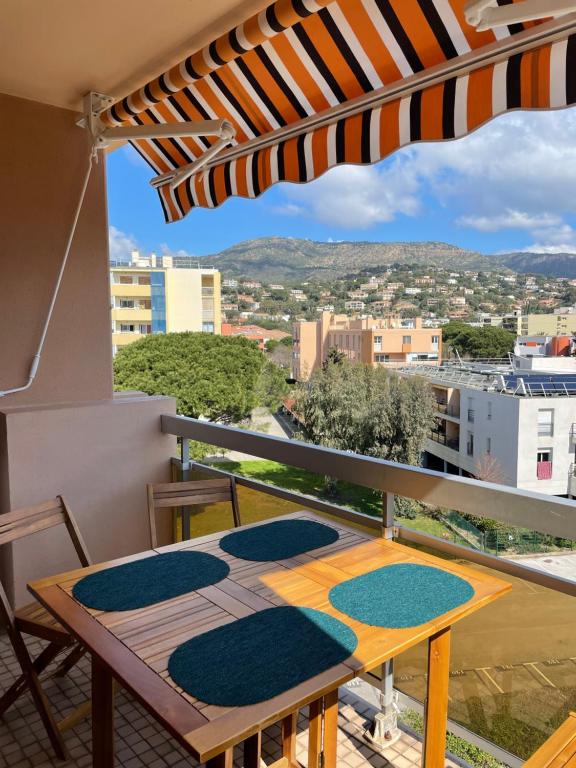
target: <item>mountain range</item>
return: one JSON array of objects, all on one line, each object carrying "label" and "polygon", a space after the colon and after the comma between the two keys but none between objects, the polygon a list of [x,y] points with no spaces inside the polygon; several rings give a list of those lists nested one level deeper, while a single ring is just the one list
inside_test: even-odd
[{"label": "mountain range", "polygon": [[441,242],[352,242],[348,241],[324,242],[293,238],[267,237],[242,242],[215,254],[203,258],[228,276],[261,280],[265,282],[301,282],[314,278],[328,280],[362,272],[370,273],[392,265],[432,265],[456,271],[467,270],[487,271],[509,269],[516,272],[541,274],[559,277],[576,277],[576,254],[514,253],[495,256],[483,254]]}]

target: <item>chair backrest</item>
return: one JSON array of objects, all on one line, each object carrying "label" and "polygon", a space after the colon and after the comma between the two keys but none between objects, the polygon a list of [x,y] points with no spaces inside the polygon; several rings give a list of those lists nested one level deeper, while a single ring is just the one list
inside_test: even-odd
[{"label": "chair backrest", "polygon": [[[87,566],[91,564],[91,560],[81,534],[74,518],[62,496],[58,497],[35,506],[20,509],[0,515],[0,546],[32,535],[41,531],[60,525],[65,526],[82,566]],[[1,583],[0,584],[0,618],[11,623],[12,617],[7,598]]]},{"label": "chair backrest", "polygon": [[240,519],[235,479],[226,477],[221,479],[180,482],[161,484],[147,484],[147,491],[151,541],[153,549],[158,545],[155,509],[184,507],[196,505],[205,505],[220,502],[230,502],[232,506],[234,525],[239,527]]}]

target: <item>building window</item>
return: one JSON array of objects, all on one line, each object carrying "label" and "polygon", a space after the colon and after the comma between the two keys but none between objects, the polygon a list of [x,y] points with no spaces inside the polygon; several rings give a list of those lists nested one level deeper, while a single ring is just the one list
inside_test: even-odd
[{"label": "building window", "polygon": [[553,436],[553,409],[538,409],[538,436]]},{"label": "building window", "polygon": [[133,308],[135,307],[135,303],[133,299],[124,299],[120,298],[119,303],[120,308]]},{"label": "building window", "polygon": [[136,326],[133,324],[120,324],[120,332],[123,333],[135,333],[136,331]]},{"label": "building window", "polygon": [[412,339],[411,335],[404,335],[402,338],[402,343],[405,344],[410,344],[412,343]]},{"label": "building window", "polygon": [[131,275],[120,275],[119,277],[119,281],[117,281],[121,284],[125,284],[129,285],[133,284],[133,279]]},{"label": "building window", "polygon": [[208,323],[206,322],[202,324],[202,331],[208,333],[214,333],[214,323]]},{"label": "building window", "polygon": [[431,341],[432,345],[436,345],[436,347],[439,343],[439,336],[435,335],[434,334],[431,338]]},{"label": "building window", "polygon": [[140,324],[139,329],[141,334],[146,334],[144,335],[150,334],[152,333],[152,329],[151,324]]},{"label": "building window", "polygon": [[378,363],[385,363],[389,362],[390,358],[388,354],[376,354],[375,357],[375,362]]},{"label": "building window", "polygon": [[383,343],[382,342],[382,336],[375,336],[374,339],[374,343],[375,345]]},{"label": "building window", "polygon": [[474,454],[474,434],[470,432],[468,432],[467,439],[467,455],[469,456],[473,456]]},{"label": "building window", "polygon": [[150,276],[148,275],[141,275],[143,276],[138,276],[138,285],[150,285],[151,283]]},{"label": "building window", "polygon": [[541,449],[537,451],[537,479],[540,480],[552,479],[552,449]]}]

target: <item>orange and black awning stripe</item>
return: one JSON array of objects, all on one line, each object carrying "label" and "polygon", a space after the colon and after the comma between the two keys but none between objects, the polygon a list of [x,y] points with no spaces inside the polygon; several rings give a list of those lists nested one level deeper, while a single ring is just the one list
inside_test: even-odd
[{"label": "orange and black awning stripe", "polygon": [[[463,68],[463,74],[449,74],[395,99],[385,96],[388,90],[441,67],[466,62],[470,55],[508,43],[536,24],[520,24],[480,33],[465,23],[461,0],[278,0],[262,11],[110,108],[101,117],[106,126],[133,125],[225,118],[236,127],[235,145],[172,191],[168,185],[158,189],[167,222],[181,219],[195,206],[216,207],[231,196],[256,197],[278,181],[307,182],[340,163],[373,163],[411,142],[453,139],[465,135],[492,118],[509,110],[562,108],[576,103],[576,35],[568,31],[564,37],[485,62]],[[214,140],[200,137],[147,140],[132,142],[158,175],[195,161]],[[376,96],[371,106],[361,106],[362,98]]]}]

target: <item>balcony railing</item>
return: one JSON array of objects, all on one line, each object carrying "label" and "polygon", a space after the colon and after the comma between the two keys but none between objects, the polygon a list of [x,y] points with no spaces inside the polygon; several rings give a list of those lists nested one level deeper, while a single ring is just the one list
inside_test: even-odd
[{"label": "balcony railing", "polygon": [[446,435],[446,433],[434,430],[429,431],[429,438],[433,441],[452,449],[452,450],[459,451],[459,440],[455,438],[451,438]]},{"label": "balcony railing", "polygon": [[[576,540],[576,507],[572,501],[565,499],[458,476],[301,442],[179,416],[164,415],[162,419],[162,429],[165,433],[177,435],[185,440],[193,440],[299,468],[323,476],[328,475],[340,480],[384,492],[389,495],[396,495],[512,526],[521,527],[564,539]],[[576,597],[576,582],[542,573],[514,563],[507,572],[525,574],[541,583]],[[375,518],[346,510],[346,514],[358,520],[369,519],[374,523]],[[391,534],[394,523],[391,517],[383,522]],[[380,527],[383,523],[376,521],[375,527]],[[303,495],[296,495],[301,499],[309,499]]]},{"label": "balcony railing", "polygon": [[445,402],[437,402],[436,406],[436,410],[439,412],[455,418],[459,418],[460,414],[459,408],[453,405],[449,404]]},{"label": "balcony railing", "polygon": [[[271,516],[305,508],[346,520],[378,535],[398,538],[408,545],[433,549],[441,556],[461,558],[476,566],[497,570],[515,584],[509,603],[497,609],[499,601],[488,607],[481,620],[455,638],[456,666],[476,648],[482,664],[451,669],[451,688],[453,699],[449,728],[514,768],[520,768],[521,758],[525,760],[553,730],[545,701],[553,695],[555,717],[568,708],[573,689],[561,690],[562,680],[571,674],[576,653],[572,619],[548,629],[555,616],[574,616],[571,598],[576,596],[576,582],[526,565],[505,556],[510,539],[523,539],[526,530],[542,532],[541,541],[565,539],[576,540],[576,519],[574,502],[563,499],[322,447],[177,416],[163,416],[162,431],[182,437],[182,460],[174,460],[180,478],[186,479],[194,465],[188,457],[190,439],[272,461],[382,492],[382,512],[380,516],[366,514],[330,501],[235,474],[241,497],[241,507],[250,515],[262,515],[251,508],[256,497],[267,498]],[[500,557],[495,556],[493,546],[478,547],[456,534],[439,537],[408,527],[411,521],[395,516],[397,495],[440,508],[516,527],[499,532]],[[395,683],[403,700],[416,708],[423,695],[426,670],[424,654],[413,649],[397,658]],[[501,657],[498,643],[477,643],[487,625],[506,636],[507,656]],[[535,621],[534,599],[542,614],[532,639],[525,623]],[[188,536],[190,519],[182,516],[182,535]],[[226,528],[229,513],[226,509],[221,516]],[[508,711],[510,728],[500,719]],[[212,467],[201,469],[218,474],[223,471]],[[534,690],[534,681],[543,686],[541,693]],[[528,706],[537,708],[536,715],[525,710]],[[490,667],[484,664],[484,656],[490,656]],[[369,676],[375,686],[381,680]],[[518,587],[527,582],[535,587]],[[491,609],[493,624],[488,624]],[[213,515],[209,508],[203,515]]]}]

